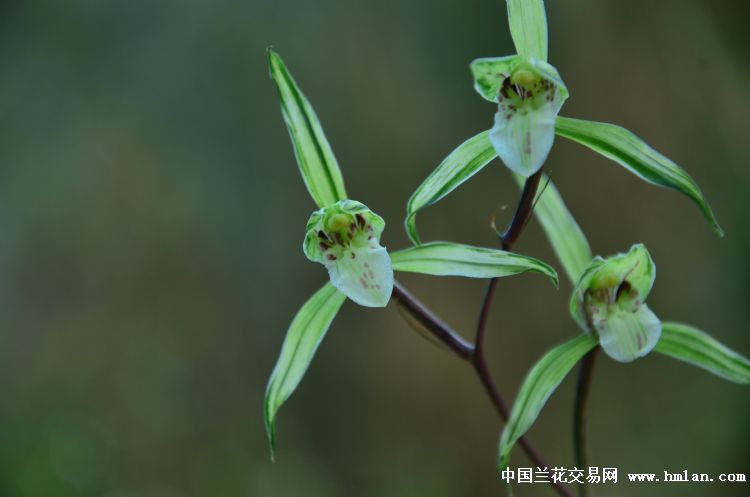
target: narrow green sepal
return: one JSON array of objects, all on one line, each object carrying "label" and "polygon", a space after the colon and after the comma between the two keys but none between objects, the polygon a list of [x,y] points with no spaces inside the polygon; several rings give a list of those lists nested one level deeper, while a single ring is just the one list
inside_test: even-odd
[{"label": "narrow green sepal", "polygon": [[702,213],[713,229],[720,237],[724,237],[724,232],[699,187],[689,174],[675,163],[651,147],[633,133],[624,128],[612,124],[581,120],[558,116],[555,125],[557,134],[581,144],[621,165],[648,183],[675,190],[687,196],[699,207]]},{"label": "narrow green sepal", "polygon": [[558,277],[556,271],[549,265],[535,258],[501,250],[466,245],[447,242],[431,242],[391,253],[394,270],[442,276],[460,276],[476,278],[489,278],[509,276],[529,272],[535,272],[549,277],[557,287]]},{"label": "narrow green sepal", "polygon": [[664,322],[662,329],[662,336],[653,351],[698,367],[729,381],[740,384],[750,384],[750,360],[732,350],[701,330],[688,325],[670,322]]},{"label": "narrow green sepal", "polygon": [[339,166],[313,107],[301,91],[278,54],[269,48],[267,52],[271,79],[275,82],[280,96],[282,114],[288,130],[298,165],[305,184],[311,196],[319,207],[325,207],[347,197],[341,172]]},{"label": "narrow green sepal", "polygon": [[346,297],[328,282],[310,298],[298,312],[287,331],[279,357],[267,385],[264,402],[264,420],[273,461],[276,445],[275,422],[278,410],[294,391],[303,377],[315,353]]},{"label": "narrow green sepal", "polygon": [[407,204],[407,215],[405,221],[405,227],[410,240],[415,244],[421,243],[416,224],[416,214],[422,209],[436,203],[458,187],[478,172],[493,159],[497,156],[492,144],[488,138],[489,132],[485,131],[467,140],[450,153],[422,183],[411,196]]},{"label": "narrow green sepal", "polygon": [[543,0],[507,0],[508,23],[517,52],[522,56],[530,59],[533,58],[543,61],[547,60],[548,43],[547,24],[545,9]]},{"label": "narrow green sepal", "polygon": [[538,417],[550,396],[563,380],[568,373],[582,357],[597,345],[596,340],[589,335],[583,334],[550,350],[537,362],[529,372],[520,388],[515,400],[508,420],[503,430],[498,447],[498,468],[502,470],[507,467],[511,451],[516,442],[529,430]]}]

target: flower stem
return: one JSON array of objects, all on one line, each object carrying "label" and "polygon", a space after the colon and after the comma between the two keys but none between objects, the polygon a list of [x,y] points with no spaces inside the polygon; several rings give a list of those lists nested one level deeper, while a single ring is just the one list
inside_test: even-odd
[{"label": "flower stem", "polygon": [[474,345],[466,340],[441,319],[430,309],[425,304],[420,301],[399,282],[394,280],[392,298],[419,323],[439,341],[460,357],[468,360],[473,353]]},{"label": "flower stem", "polygon": [[[573,433],[574,437],[575,463],[577,468],[584,470],[589,467],[589,460],[588,439],[587,432],[588,402],[591,380],[598,349],[598,346],[584,356],[580,364],[576,388],[576,396],[575,401]],[[580,486],[579,497],[586,497],[590,495],[589,486],[585,483]]]}]

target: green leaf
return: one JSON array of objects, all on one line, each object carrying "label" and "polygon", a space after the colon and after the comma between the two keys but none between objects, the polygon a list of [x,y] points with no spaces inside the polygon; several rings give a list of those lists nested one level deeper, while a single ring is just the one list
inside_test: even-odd
[{"label": "green leaf", "polygon": [[654,350],[657,352],[704,369],[716,375],[733,382],[743,384],[750,384],[750,360],[731,350],[707,334],[693,327],[679,323],[665,322],[662,326],[662,335]]},{"label": "green leaf", "polygon": [[294,318],[286,334],[280,355],[267,385],[264,406],[264,416],[266,429],[270,445],[272,459],[275,451],[275,420],[277,411],[294,391],[304,375],[318,347],[346,297],[328,282],[306,302]]},{"label": "green leaf", "polygon": [[507,0],[508,20],[511,33],[518,54],[528,59],[534,58],[543,61],[547,61],[547,24],[544,4],[543,0]]},{"label": "green leaf", "polygon": [[425,207],[436,203],[471,177],[497,156],[495,151],[488,137],[489,131],[484,131],[464,142],[446,157],[441,163],[414,192],[408,202],[405,226],[410,239],[416,244],[421,243],[419,237],[416,226],[416,215],[419,210]]},{"label": "green leaf", "polygon": [[[543,190],[536,202],[534,213],[572,284],[575,285],[581,275],[592,259],[592,253],[585,235],[567,208],[554,184],[545,175],[541,180]],[[526,179],[518,175],[513,175],[522,188]]]},{"label": "green leaf", "polygon": [[589,335],[584,334],[556,347],[545,354],[533,367],[525,379],[518,393],[509,418],[500,439],[498,457],[498,465],[501,470],[507,466],[511,450],[518,439],[528,431],[535,421],[550,396],[568,373],[582,357],[597,345],[596,340]]},{"label": "green leaf", "polygon": [[723,230],[719,225],[709,205],[705,200],[699,187],[689,175],[675,163],[652,148],[631,132],[621,127],[615,125],[562,117],[558,117],[556,123],[557,134],[586,146],[623,166],[644,180],[655,185],[673,189],[686,195],[697,204],[712,227],[719,236],[723,236]]},{"label": "green leaf", "polygon": [[444,276],[460,276],[476,278],[488,278],[508,276],[530,271],[549,276],[557,286],[558,280],[555,270],[547,264],[534,258],[505,251],[446,242],[432,242],[391,253],[391,257],[394,270]]},{"label": "green leaf", "polygon": [[280,56],[272,50],[268,49],[268,60],[271,78],[276,84],[279,92],[283,117],[289,133],[302,177],[310,194],[319,207],[325,207],[347,197],[340,169],[312,106],[299,89]]}]

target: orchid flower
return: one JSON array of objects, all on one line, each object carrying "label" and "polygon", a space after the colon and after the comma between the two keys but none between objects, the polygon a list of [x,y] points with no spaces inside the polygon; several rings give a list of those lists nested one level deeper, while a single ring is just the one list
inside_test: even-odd
[{"label": "orchid flower", "polygon": [[304,180],[310,194],[320,209],[312,214],[308,222],[303,248],[305,255],[312,261],[322,263],[328,271],[331,282],[335,288],[358,304],[370,307],[384,307],[390,298],[393,285],[393,269],[387,251],[379,243],[385,224],[382,218],[368,209],[364,204],[347,199],[342,174],[316,115],[312,107],[297,86],[280,57],[270,49],[268,55],[272,79],[276,82],[281,98],[283,115],[293,143],[295,154]]},{"label": "orchid flower", "polygon": [[732,350],[708,334],[692,326],[675,322],[662,322],[645,303],[654,283],[656,272],[653,260],[644,244],[636,244],[626,253],[605,258],[592,256],[588,241],[563,201],[555,186],[550,182],[538,199],[535,214],[574,287],[570,302],[570,315],[585,332],[547,351],[531,368],[519,390],[498,446],[498,466],[501,470],[507,467],[512,449],[517,441],[531,428],[552,394],[572,368],[588,353],[598,346],[610,357],[619,362],[630,362],[652,351],[702,369],[731,382],[743,385],[750,385],[750,360]]},{"label": "orchid flower", "polygon": [[645,303],[654,282],[656,273],[653,261],[644,245],[638,244],[632,247],[628,253],[616,255],[605,259],[597,256],[584,272],[577,284],[570,302],[570,312],[574,319],[585,332],[598,337],[600,346],[611,357],[620,362],[629,362],[650,352],[656,345],[661,335],[662,326],[660,321]]},{"label": "orchid flower", "polygon": [[547,35],[544,5],[541,1],[507,0],[509,23],[518,54],[503,57],[475,59],[470,66],[475,82],[475,88],[482,97],[498,105],[493,127],[489,133],[489,139],[500,158],[509,169],[524,177],[529,177],[542,167],[551,149],[554,139],[556,118],[569,93],[556,68],[547,63]]}]

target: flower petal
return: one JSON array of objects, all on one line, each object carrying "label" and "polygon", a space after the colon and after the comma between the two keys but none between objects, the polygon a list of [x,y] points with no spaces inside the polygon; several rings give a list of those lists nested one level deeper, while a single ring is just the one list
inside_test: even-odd
[{"label": "flower petal", "polygon": [[[589,282],[589,290],[614,289],[617,293],[612,296],[622,303],[625,298],[645,300],[649,294],[654,282],[656,274],[655,265],[646,247],[642,244],[634,244],[626,254],[621,254],[608,258],[605,263],[593,276]],[[627,284],[628,295],[622,294],[624,282]]]},{"label": "flower petal", "polygon": [[661,335],[662,326],[660,320],[646,305],[642,303],[635,312],[615,308],[607,315],[594,320],[594,325],[599,335],[600,344],[606,353],[615,360],[622,362],[628,362],[646,355],[655,347]]},{"label": "flower petal", "polygon": [[386,306],[390,298],[393,286],[393,271],[390,257],[385,248],[379,246],[375,248],[367,247],[346,251],[339,260],[331,261],[326,261],[325,265],[328,270],[332,284],[353,301],[360,305],[370,307],[382,307]]},{"label": "flower petal", "polygon": [[543,105],[537,109],[525,109],[510,113],[501,108],[495,115],[495,124],[490,132],[489,137],[499,156],[506,166],[514,172],[524,177],[529,177],[541,168],[551,149],[554,140],[556,111],[552,103]]},{"label": "flower petal", "polygon": [[471,62],[470,68],[474,81],[474,88],[482,97],[491,102],[498,103],[499,97],[499,92],[504,80],[513,73],[516,68],[525,61],[522,56],[515,55],[510,56],[478,58]]}]

